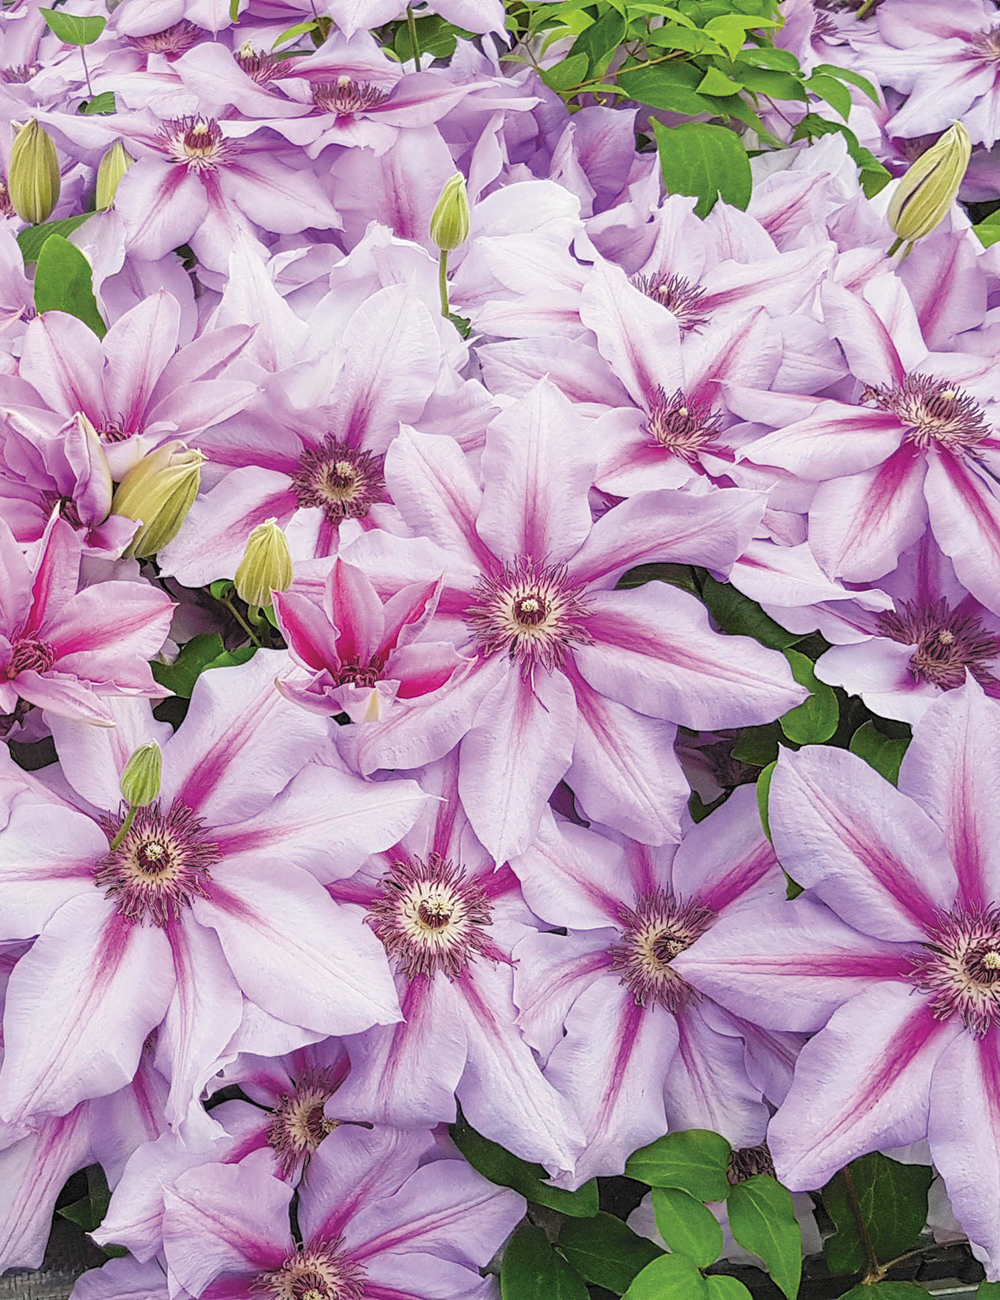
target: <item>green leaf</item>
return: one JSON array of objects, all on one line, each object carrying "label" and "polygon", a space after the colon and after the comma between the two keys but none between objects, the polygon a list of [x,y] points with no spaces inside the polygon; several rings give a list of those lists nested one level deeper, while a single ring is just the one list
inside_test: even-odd
[{"label": "green leaf", "polygon": [[98,95],[93,99],[81,104],[78,111],[83,115],[109,115],[117,112],[114,92],[106,91]]},{"label": "green leaf", "polygon": [[181,697],[190,698],[194,684],[201,672],[215,659],[226,651],[221,636],[217,633],[204,633],[196,636],[185,644],[172,664],[164,664],[153,660],[151,668],[154,679]]},{"label": "green leaf", "polygon": [[980,1285],[976,1293],[976,1300],[1000,1300],[1000,1282],[990,1282],[984,1281]]},{"label": "green leaf", "polygon": [[107,327],[99,312],[93,291],[91,267],[84,254],[60,234],[50,234],[38,253],[34,287],[35,306],[39,313],[51,310],[63,311],[83,321],[102,339],[106,333]]},{"label": "green leaf", "polygon": [[215,599],[222,600],[232,594],[235,590],[235,585],[231,580],[225,579],[220,579],[212,582],[209,586],[209,592]]},{"label": "green leaf", "polygon": [[525,1162],[476,1132],[463,1118],[449,1127],[451,1135],[458,1148],[473,1167],[493,1183],[512,1188],[531,1202],[557,1210],[569,1216],[587,1218],[595,1216],[599,1210],[597,1183],[593,1179],[574,1192],[569,1192],[549,1186],[542,1180],[549,1177],[542,1166]]},{"label": "green leaf", "polygon": [[87,1167],[86,1172],[88,1188],[87,1195],[76,1202],[57,1211],[59,1215],[80,1226],[86,1232],[92,1232],[100,1225],[106,1215],[110,1199],[110,1192],[104,1171],[98,1163]]},{"label": "green leaf", "polygon": [[901,762],[910,741],[905,738],[893,738],[883,735],[870,719],[856,730],[850,741],[849,750],[863,759],[891,783],[897,784]]},{"label": "green leaf", "polygon": [[203,671],[219,668],[242,665],[250,660],[259,648],[255,645],[250,644],[231,651],[225,651],[206,664]]},{"label": "green leaf", "polygon": [[829,76],[818,73],[814,73],[805,83],[807,89],[830,104],[846,121],[850,115],[852,104],[850,93],[841,82]]},{"label": "green leaf", "polygon": [[773,1280],[790,1300],[797,1296],[801,1277],[802,1251],[802,1235],[789,1192],[771,1176],[764,1174],[755,1176],[733,1187],[728,1203],[730,1229],[736,1241],[764,1261]]},{"label": "green leaf", "polygon": [[685,62],[645,65],[619,70],[617,81],[631,99],[660,110],[694,115],[714,112],[712,102],[699,94],[696,89],[702,77],[700,70]]},{"label": "green leaf", "polygon": [[651,581],[661,581],[678,587],[695,595],[699,594],[691,566],[666,562],[640,565],[624,574],[617,584],[617,589],[637,587]]},{"label": "green leaf", "polygon": [[746,1297],[752,1300],[752,1294],[738,1279],[728,1276],[716,1275],[705,1278],[709,1300],[742,1300]]},{"label": "green leaf", "polygon": [[701,1202],[682,1189],[655,1187],[651,1196],[658,1230],[672,1253],[685,1255],[700,1268],[706,1268],[720,1256],[723,1244],[722,1230],[714,1216]]},{"label": "green leaf", "polygon": [[[448,58],[456,51],[458,35],[463,31],[436,14],[416,19],[415,23],[418,49],[421,54],[427,54],[433,58]],[[402,61],[407,61],[413,58],[413,53],[408,24],[402,23],[397,31],[394,42],[393,48]]]},{"label": "green leaf", "polygon": [[731,58],[735,58],[745,44],[747,31],[753,28],[778,25],[774,20],[763,19],[757,15],[747,16],[731,13],[726,13],[708,20],[704,28],[724,47]]},{"label": "green leaf", "polygon": [[543,1230],[529,1223],[524,1223],[515,1232],[506,1245],[502,1259],[500,1278],[502,1300],[588,1300],[588,1290],[583,1280],[570,1265],[553,1250]]},{"label": "green leaf", "polygon": [[739,740],[732,750],[732,757],[739,761],[763,768],[777,760],[782,732],[777,722],[764,725],[743,727]]},{"label": "green leaf", "polygon": [[276,50],[279,46],[293,41],[315,29],[317,25],[315,20],[307,20],[296,24],[282,32],[274,41],[272,45],[272,51]]},{"label": "green leaf", "polygon": [[873,1285],[860,1284],[841,1297],[841,1300],[927,1300],[928,1294],[926,1289],[910,1282],[883,1282]]},{"label": "green leaf", "polygon": [[720,628],[728,634],[751,636],[769,648],[784,650],[801,639],[801,634],[789,632],[765,614],[758,604],[746,596],[730,583],[720,583],[707,574],[703,586],[702,599]]},{"label": "green leaf", "polygon": [[876,88],[872,82],[862,75],[852,70],[836,65],[820,64],[814,69],[814,73],[823,74],[849,83],[862,90],[875,104],[879,104],[879,96]]},{"label": "green leaf", "polygon": [[603,1212],[590,1219],[566,1219],[560,1231],[558,1245],[572,1266],[589,1282],[621,1295],[643,1268],[664,1253],[653,1242],[635,1233],[621,1219]]},{"label": "green leaf", "polygon": [[808,98],[802,82],[798,77],[786,71],[763,68],[745,68],[741,59],[736,65],[736,74],[749,90],[766,95],[773,99],[800,100],[804,101]]},{"label": "green leaf", "polygon": [[752,179],[749,158],[738,136],[725,127],[703,123],[685,123],[673,128],[667,128],[654,119],[653,125],[658,145],[664,179],[669,192],[699,196],[695,211],[704,218],[719,199],[745,210],[751,197]]},{"label": "green leaf", "polygon": [[716,67],[710,65],[697,88],[698,93],[719,96],[726,96],[738,94],[743,87],[742,83],[732,80]]},{"label": "green leaf", "polygon": [[706,1282],[693,1263],[683,1255],[664,1255],[647,1266],[636,1278],[625,1294],[624,1300],[707,1300],[708,1294]]},{"label": "green leaf", "polygon": [[94,215],[92,211],[52,222],[27,227],[18,234],[17,241],[26,265],[36,261],[43,244],[53,235],[67,236],[77,229]]},{"label": "green leaf", "polygon": [[891,174],[868,149],[861,145],[852,131],[844,123],[832,122],[814,113],[808,113],[797,125],[792,137],[793,142],[834,132],[842,134],[846,138],[849,155],[861,170],[860,182],[866,195],[870,199],[890,182]]},{"label": "green leaf", "polygon": [[994,225],[987,222],[983,222],[973,228],[984,247],[989,248],[1000,239],[1000,225]]},{"label": "green leaf", "polygon": [[563,60],[542,73],[542,80],[551,88],[557,91],[563,91],[585,79],[589,66],[588,56],[584,53],[576,53]]},{"label": "green leaf", "polygon": [[[912,1246],[926,1222],[928,1192],[934,1173],[928,1166],[901,1164],[879,1153],[871,1153],[847,1166],[874,1251],[881,1262],[896,1258]],[[848,1195],[846,1180],[841,1172],[827,1184],[822,1193],[824,1206],[837,1228],[836,1233],[824,1242],[824,1252],[829,1269],[835,1275],[852,1273],[866,1266],[866,1255]]]},{"label": "green leaf", "polygon": [[40,12],[49,28],[63,43],[78,46],[86,46],[96,41],[102,34],[107,24],[107,19],[99,16],[83,17],[67,13],[62,10],[41,8]]},{"label": "green leaf", "polygon": [[727,1176],[731,1146],[725,1138],[711,1131],[691,1129],[672,1132],[634,1153],[626,1164],[626,1175],[655,1187],[681,1188],[702,1201],[725,1200],[731,1189]]},{"label": "green leaf", "polygon": [[683,51],[696,54],[724,54],[722,47],[709,35],[700,29],[685,28],[674,24],[669,24],[644,34],[643,39],[647,47]]},{"label": "green leaf", "polygon": [[795,681],[809,689],[811,693],[808,699],[785,714],[779,720],[782,729],[788,739],[799,744],[822,743],[830,739],[836,732],[839,720],[839,708],[837,698],[833,688],[822,682],[815,675],[813,664],[807,657],[794,650],[786,649],[784,653],[789,661]]},{"label": "green leaf", "polygon": [[771,835],[768,810],[769,792],[774,771],[777,765],[777,760],[765,767],[758,778],[756,789],[759,813],[764,831],[769,841],[772,839]]},{"label": "green leaf", "polygon": [[615,9],[609,8],[589,27],[578,37],[571,50],[571,55],[582,53],[588,57],[590,67],[594,75],[602,75],[625,35],[627,23],[625,17]]},{"label": "green leaf", "polygon": [[797,74],[801,71],[798,59],[791,51],[779,47],[766,46],[759,48],[748,48],[741,51],[739,57],[739,63],[748,63],[756,67],[767,68]]}]

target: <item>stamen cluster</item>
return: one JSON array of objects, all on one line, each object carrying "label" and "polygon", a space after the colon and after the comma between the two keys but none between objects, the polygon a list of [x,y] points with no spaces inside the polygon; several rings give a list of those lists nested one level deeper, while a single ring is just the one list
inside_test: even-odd
[{"label": "stamen cluster", "polygon": [[550,670],[562,668],[569,645],[593,643],[586,629],[588,609],[579,590],[569,582],[565,566],[543,564],[523,557],[512,564],[504,564],[499,571],[481,578],[474,589],[474,599],[462,614],[466,625],[485,655],[505,652],[527,678],[537,666]]},{"label": "stamen cluster", "polygon": [[657,889],[640,898],[634,909],[622,905],[618,912],[622,927],[621,942],[611,947],[612,970],[621,973],[621,983],[629,988],[639,1006],[658,1005],[675,1015],[697,994],[671,966],[673,959],[693,944],[711,926],[716,914],[695,899],[685,902],[676,898],[669,890]]},{"label": "stamen cluster", "polygon": [[373,109],[383,103],[389,94],[370,82],[356,82],[346,75],[341,75],[336,82],[316,83],[313,87],[313,101],[322,111],[344,116]]},{"label": "stamen cluster", "polygon": [[662,388],[658,388],[649,416],[643,427],[653,441],[689,463],[695,461],[699,452],[716,440],[721,433],[722,414],[712,411],[710,402],[688,399],[679,388],[668,399]]},{"label": "stamen cluster", "polygon": [[267,1295],[276,1300],[364,1300],[366,1272],[362,1264],[346,1256],[342,1249],[343,1238],[339,1237],[323,1246],[314,1246],[310,1249],[300,1248],[286,1259],[280,1269],[259,1275],[253,1285],[253,1291]]},{"label": "stamen cluster", "polygon": [[298,469],[292,477],[291,487],[300,508],[321,507],[329,524],[336,526],[345,518],[361,518],[367,515],[372,505],[385,500],[384,457],[355,448],[329,435],[319,447],[309,449],[303,453]]},{"label": "stamen cluster", "polygon": [[977,1037],[982,1037],[992,1028],[1000,1025],[1000,908],[995,907],[979,907],[942,914],[940,921],[929,931],[924,953],[914,956],[912,963],[912,979],[916,987],[932,997],[931,1006],[936,1017],[943,1020],[955,1015],[960,1017],[966,1029]]},{"label": "stamen cluster", "polygon": [[917,644],[909,663],[909,670],[915,680],[935,685],[944,690],[954,689],[964,684],[967,672],[992,693],[1000,684],[986,666],[1000,657],[1000,636],[985,632],[978,617],[952,609],[942,598],[928,607],[915,602],[901,602],[896,610],[881,613],[876,621],[880,633],[901,644]]},{"label": "stamen cluster", "polygon": [[238,145],[224,138],[221,128],[215,120],[199,116],[179,119],[165,123],[163,133],[168,153],[177,163],[186,165],[189,170],[199,172],[215,170],[219,165],[226,165],[238,150]]},{"label": "stamen cluster", "polygon": [[706,324],[710,318],[708,312],[700,310],[707,291],[681,275],[657,272],[650,276],[638,274],[631,277],[630,282],[644,294],[662,305],[676,317],[681,328],[686,331],[695,330]]},{"label": "stamen cluster", "polygon": [[307,1162],[319,1145],[339,1124],[325,1115],[325,1105],[336,1089],[333,1073],[327,1069],[307,1070],[302,1073],[294,1091],[280,1096],[267,1132],[267,1145],[273,1149],[283,1175],[288,1178],[300,1163]]},{"label": "stamen cluster", "polygon": [[976,400],[962,390],[934,376],[918,374],[906,375],[902,384],[869,386],[864,389],[861,400],[896,416],[907,429],[906,441],[924,450],[935,444],[946,450],[962,450],[976,445],[990,435],[990,429]]}]

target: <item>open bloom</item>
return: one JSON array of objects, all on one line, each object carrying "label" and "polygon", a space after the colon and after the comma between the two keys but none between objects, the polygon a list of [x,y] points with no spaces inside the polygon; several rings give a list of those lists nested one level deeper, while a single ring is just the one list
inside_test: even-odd
[{"label": "open bloom", "polygon": [[674,491],[642,493],[593,521],[588,498],[594,467],[575,408],[544,380],[490,424],[479,485],[457,442],[405,429],[390,447],[385,468],[395,503],[418,538],[368,532],[345,552],[384,594],[445,574],[434,623],[458,648],[476,659],[440,705],[414,701],[360,737],[355,758],[363,772],[432,762],[461,741],[459,790],[477,837],[499,863],[529,846],[551,790],[564,775],[589,815],[653,843],[679,838],[679,815],[688,791],[672,750],[676,722],[696,728],[771,720],[803,699],[783,658],[747,638],[724,638],[710,629],[704,608],[694,597],[659,582],[631,591],[614,590],[622,573],[648,560],[674,560],[727,570],[748,541],[762,505],[757,494],[734,489],[701,496]]},{"label": "open bloom", "polygon": [[813,747],[782,756],[772,783],[770,819],[778,859],[808,890],[795,901],[773,902],[720,921],[697,948],[676,959],[682,977],[741,1016],[770,1029],[814,1033],[798,1058],[791,1088],[770,1126],[768,1140],[780,1179],[794,1191],[820,1187],[847,1162],[866,1152],[927,1140],[957,1216],[974,1244],[989,1255],[988,1277],[1000,1279],[1000,868],[997,781],[1000,764],[1000,707],[970,681],[932,705],[916,725],[896,790],[856,756],[840,749]]},{"label": "open bloom", "polygon": [[[130,1082],[148,1033],[161,1026],[161,1054],[171,1085],[166,1114],[175,1127],[182,1121],[244,1018],[244,997],[278,1021],[327,1034],[355,1031],[400,1017],[383,951],[356,908],[336,906],[308,869],[350,871],[371,852],[395,843],[426,800],[413,782],[363,783],[337,766],[310,760],[326,747],[324,721],[289,705],[272,687],[275,674],[288,666],[284,653],[260,651],[250,664],[208,672],[197,682],[186,721],[172,737],[141,700],[115,702],[116,727],[104,730],[52,719],[64,777],[65,797],[9,763],[1,776],[6,825],[0,835],[0,872],[5,898],[3,939],[39,936],[10,976],[4,1023],[5,1056],[0,1076],[0,1116],[9,1122],[66,1112],[83,1099],[109,1094]],[[136,747],[155,739],[164,751],[160,799],[128,816],[119,803],[119,778]]]},{"label": "open bloom", "polygon": [[[738,1020],[700,996],[675,969],[675,958],[698,943],[720,920],[764,898],[783,896],[786,883],[760,825],[753,788],[740,788],[680,844],[651,849],[632,840],[621,845],[583,828],[547,819],[537,843],[513,861],[528,901],[538,916],[569,931],[528,936],[516,946],[515,993],[522,1030],[544,1061],[546,1078],[575,1104],[584,1122],[588,1145],[577,1165],[574,1186],[592,1176],[620,1174],[630,1153],[671,1128],[705,1128],[721,1132],[737,1145],[755,1145],[763,1140],[769,1113],[747,1071],[743,1029]],[[787,1053],[787,1044],[758,1035],[755,1049],[766,1056]]]}]

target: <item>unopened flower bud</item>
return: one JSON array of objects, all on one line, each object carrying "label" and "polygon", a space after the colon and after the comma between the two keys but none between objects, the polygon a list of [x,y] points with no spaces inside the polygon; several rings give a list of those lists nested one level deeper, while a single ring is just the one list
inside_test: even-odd
[{"label": "unopened flower bud", "polygon": [[900,181],[892,197],[888,210],[888,222],[898,238],[891,251],[895,251],[902,242],[912,243],[930,233],[947,215],[956,197],[970,159],[971,139],[963,124],[956,122],[923,154],[909,168]]},{"label": "unopened flower bud", "polygon": [[19,131],[12,144],[8,177],[8,197],[15,211],[25,221],[36,224],[46,221],[58,202],[61,184],[59,163],[54,141],[33,118]]},{"label": "unopened flower bud", "polygon": [[112,513],[138,521],[142,524],[124,553],[125,557],[146,558],[154,555],[176,536],[198,492],[204,454],[177,440],[163,445],[147,455],[127,473],[115,492],[112,504]]},{"label": "unopened flower bud", "polygon": [[114,201],[119,182],[136,160],[125,149],[121,141],[117,140],[103,157],[98,169],[95,202],[98,211],[103,211],[111,207]]},{"label": "unopened flower bud", "polygon": [[234,578],[237,595],[250,607],[260,607],[272,604],[272,592],[288,590],[293,578],[292,563],[286,537],[272,517],[254,529],[250,534],[243,557]]},{"label": "unopened flower bud", "polygon": [[470,227],[470,210],[465,180],[461,173],[456,173],[445,184],[430,220],[430,236],[441,251],[450,251],[456,249],[468,238]]},{"label": "unopened flower bud", "polygon": [[159,795],[161,783],[162,755],[159,745],[154,741],[141,746],[134,751],[128,761],[120,779],[120,788],[123,798],[130,807],[137,808],[144,807],[155,801]]}]

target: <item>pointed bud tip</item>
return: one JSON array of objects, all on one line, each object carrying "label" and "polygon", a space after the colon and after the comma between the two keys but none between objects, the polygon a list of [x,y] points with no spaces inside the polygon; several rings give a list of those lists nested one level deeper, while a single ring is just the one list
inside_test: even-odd
[{"label": "pointed bud tip", "polygon": [[149,742],[136,749],[128,760],[120,780],[120,787],[123,798],[130,807],[144,807],[152,803],[159,795],[161,783],[162,755],[159,745],[155,742]]},{"label": "pointed bud tip", "polygon": [[914,162],[900,180],[890,202],[887,214],[889,225],[897,236],[896,247],[902,242],[912,243],[932,232],[947,216],[957,196],[971,156],[971,139],[963,124],[956,122],[927,150]]},{"label": "pointed bud tip", "polygon": [[46,221],[58,203],[61,186],[60,168],[56,148],[52,139],[35,119],[30,119],[18,132],[11,147],[7,187],[8,198],[18,216],[33,225]]},{"label": "pointed bud tip", "polygon": [[292,581],[293,574],[291,557],[284,532],[277,524],[276,519],[272,518],[254,529],[249,536],[243,557],[234,578],[237,595],[250,607],[262,607],[272,604],[272,592],[287,590]]},{"label": "pointed bud tip", "polygon": [[173,441],[162,445],[146,456],[126,474],[115,492],[111,512],[142,523],[124,554],[126,558],[150,558],[172,541],[179,531],[195,499],[200,485],[202,464],[206,458],[202,452],[179,441]]},{"label": "pointed bud tip", "polygon": [[469,236],[471,217],[465,178],[461,173],[456,173],[445,184],[430,220],[430,234],[433,241],[441,251],[450,251],[459,247]]}]

